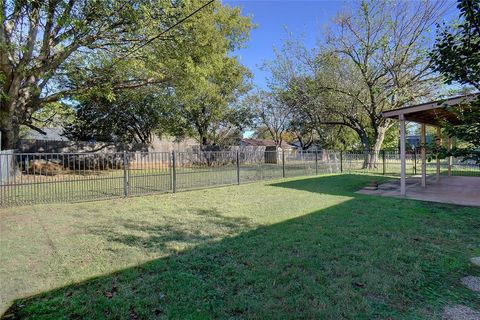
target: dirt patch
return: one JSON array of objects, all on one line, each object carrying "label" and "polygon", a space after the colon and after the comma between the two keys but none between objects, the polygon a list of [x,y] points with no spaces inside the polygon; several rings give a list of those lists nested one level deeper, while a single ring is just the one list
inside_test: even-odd
[{"label": "dirt patch", "polygon": [[466,306],[461,305],[457,305],[455,306],[445,307],[443,315],[443,319],[448,320],[480,320],[480,313]]}]

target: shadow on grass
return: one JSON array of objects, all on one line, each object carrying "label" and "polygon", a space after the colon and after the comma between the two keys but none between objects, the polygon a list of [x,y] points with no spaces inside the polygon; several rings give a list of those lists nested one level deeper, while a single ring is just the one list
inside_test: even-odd
[{"label": "shadow on grass", "polygon": [[[210,209],[200,209],[195,212],[197,224],[193,226],[191,220],[185,221],[167,216],[159,216],[159,224],[152,224],[147,222],[130,219],[122,219],[116,222],[116,229],[106,225],[89,227],[88,233],[102,237],[110,242],[115,242],[132,247],[150,250],[157,250],[170,254],[178,251],[174,248],[170,247],[170,244],[177,242],[193,244],[204,243],[218,238],[226,234],[234,234],[253,227],[249,218],[241,217],[230,217],[222,215],[215,207]],[[208,229],[208,233],[203,231]]]},{"label": "shadow on grass", "polygon": [[390,180],[392,180],[392,177],[377,175],[369,175],[344,174],[340,175],[336,175],[321,177],[316,177],[270,184],[271,186],[294,189],[303,191],[307,191],[315,193],[322,193],[332,195],[345,195],[352,196],[352,194],[366,186],[373,180],[375,180],[380,183]]},{"label": "shadow on grass", "polygon": [[[371,177],[353,175],[311,178],[271,184],[272,186],[326,194],[350,196],[351,200],[293,219],[247,231],[236,236],[203,243],[205,238],[180,232],[181,226],[173,226],[167,222],[167,227],[150,226],[124,220],[123,227],[148,234],[146,243],[127,234],[112,233],[105,229],[91,230],[108,239],[134,246],[162,246],[162,242],[178,238],[203,242],[195,248],[108,275],[99,277],[18,301],[4,314],[12,318],[51,319],[61,318],[80,319],[154,319],[161,318],[194,319],[228,318],[279,319],[295,318],[338,319],[439,318],[439,311],[447,303],[461,303],[480,308],[478,298],[459,284],[459,279],[462,275],[480,273],[468,265],[468,259],[479,242],[479,211],[459,207],[453,216],[449,205],[443,211],[433,210],[419,202],[355,195],[355,191],[369,182]],[[252,227],[246,219],[227,219],[215,210],[198,211],[201,221],[229,228]]]}]

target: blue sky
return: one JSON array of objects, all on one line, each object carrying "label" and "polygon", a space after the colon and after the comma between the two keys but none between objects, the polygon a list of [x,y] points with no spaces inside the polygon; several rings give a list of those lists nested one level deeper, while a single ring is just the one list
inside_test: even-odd
[{"label": "blue sky", "polygon": [[[242,63],[250,69],[254,74],[254,84],[264,88],[266,83],[265,78],[268,74],[259,68],[265,60],[271,60],[274,58],[273,51],[273,46],[280,47],[288,36],[288,32],[298,35],[303,35],[307,46],[312,47],[316,44],[319,37],[324,26],[331,23],[337,13],[347,6],[352,6],[351,1],[345,1],[341,0],[335,1],[295,1],[279,0],[275,1],[243,0],[224,0],[223,2],[228,5],[241,7],[244,15],[251,16],[257,28],[252,31],[251,36],[246,48],[241,49],[236,52]],[[454,16],[457,14],[454,2],[452,2],[452,9],[449,13]]]}]

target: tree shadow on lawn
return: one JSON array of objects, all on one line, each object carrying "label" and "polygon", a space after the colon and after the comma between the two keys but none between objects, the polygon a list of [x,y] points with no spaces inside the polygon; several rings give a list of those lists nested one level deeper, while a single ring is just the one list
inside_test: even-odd
[{"label": "tree shadow on lawn", "polygon": [[[480,274],[467,261],[478,248],[479,236],[479,210],[452,206],[430,206],[421,202],[358,195],[351,193],[372,179],[359,176],[332,176],[275,183],[271,186],[323,193],[348,196],[352,198],[336,205],[296,218],[272,225],[264,226],[218,241],[212,241],[173,255],[114,273],[16,301],[6,314],[17,318],[46,319],[62,318],[81,319],[155,319],[159,318],[200,319],[221,318],[284,319],[299,318],[342,319],[431,318],[440,317],[441,310],[445,304],[461,303],[480,309],[479,297],[462,287],[459,280],[462,276]],[[139,228],[152,237],[151,241],[157,245],[171,238],[189,236],[151,228],[147,225],[133,226],[125,221],[127,227]],[[102,230],[108,239],[134,246],[145,245],[138,241]],[[222,215],[217,212],[203,211],[204,219],[222,219]],[[331,178],[344,186],[331,186]],[[227,222],[242,224],[246,221]]]},{"label": "tree shadow on lawn", "polygon": [[379,184],[393,179],[392,177],[380,175],[352,174],[340,174],[338,175],[334,175],[322,177],[315,177],[269,184],[272,186],[293,189],[317,193],[321,193],[331,195],[354,196],[357,198],[358,194],[351,194],[365,187],[373,180],[377,181]]},{"label": "tree shadow on lawn", "polygon": [[167,216],[163,216],[159,217],[160,223],[152,225],[151,221],[128,219],[117,219],[115,222],[115,228],[109,225],[92,226],[87,228],[87,233],[103,237],[106,241],[120,243],[127,246],[149,250],[161,251],[170,254],[175,253],[178,251],[170,245],[173,243],[187,243],[190,245],[212,241],[227,234],[234,234],[253,227],[249,218],[241,217],[230,217],[222,215],[217,208],[212,208],[208,209],[198,209],[195,213],[197,224],[192,226],[191,218],[186,221]]}]

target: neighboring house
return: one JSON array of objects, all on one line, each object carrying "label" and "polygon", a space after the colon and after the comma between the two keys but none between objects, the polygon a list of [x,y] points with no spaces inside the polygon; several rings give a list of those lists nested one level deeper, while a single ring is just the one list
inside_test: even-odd
[{"label": "neighboring house", "polygon": [[17,149],[21,152],[27,153],[46,152],[63,152],[70,151],[75,143],[63,135],[63,128],[50,128],[46,127],[39,129],[44,132],[44,133],[31,129],[21,134],[20,138],[17,143]]},{"label": "neighboring house", "polygon": [[[265,139],[253,139],[249,138],[251,139],[242,139],[240,142],[240,147],[265,147],[266,152],[267,151],[273,151],[277,150],[277,146],[273,140]],[[295,147],[283,141],[279,147],[278,146],[278,150],[282,149],[285,150],[290,150],[295,148]]]},{"label": "neighboring house", "polygon": [[21,134],[21,139],[24,140],[31,140],[54,141],[70,141],[67,137],[63,136],[63,129],[61,128],[50,128],[44,127],[46,128],[40,128],[44,133],[31,129],[22,135]]},{"label": "neighboring house", "polygon": [[180,140],[178,140],[172,137],[165,137],[159,138],[158,136],[154,135],[151,143],[149,144],[148,149],[149,152],[170,152],[174,151],[179,152],[188,152],[199,148],[199,144],[196,140],[191,138],[187,138]]},{"label": "neighboring house", "polygon": [[134,144],[130,145],[114,144],[97,141],[90,141],[88,142],[71,140],[63,135],[63,128],[40,128],[45,134],[32,129],[22,134],[17,144],[17,150],[24,153],[50,152],[51,153],[74,152],[103,151],[107,151],[111,152],[127,150],[133,151],[152,152],[169,152],[174,151],[183,152],[190,151],[199,144],[194,139],[187,139],[180,141],[169,137],[159,138],[155,135],[150,144]]},{"label": "neighboring house", "polygon": [[[113,145],[95,141],[87,141],[89,142],[72,140],[63,135],[64,129],[59,127],[53,128],[44,127],[39,129],[44,132],[41,132],[36,130],[30,129],[22,134],[21,135],[17,143],[17,151],[24,153],[71,153],[76,152],[101,151],[114,151],[123,150],[122,145]],[[144,146],[138,146],[141,148]]]}]

